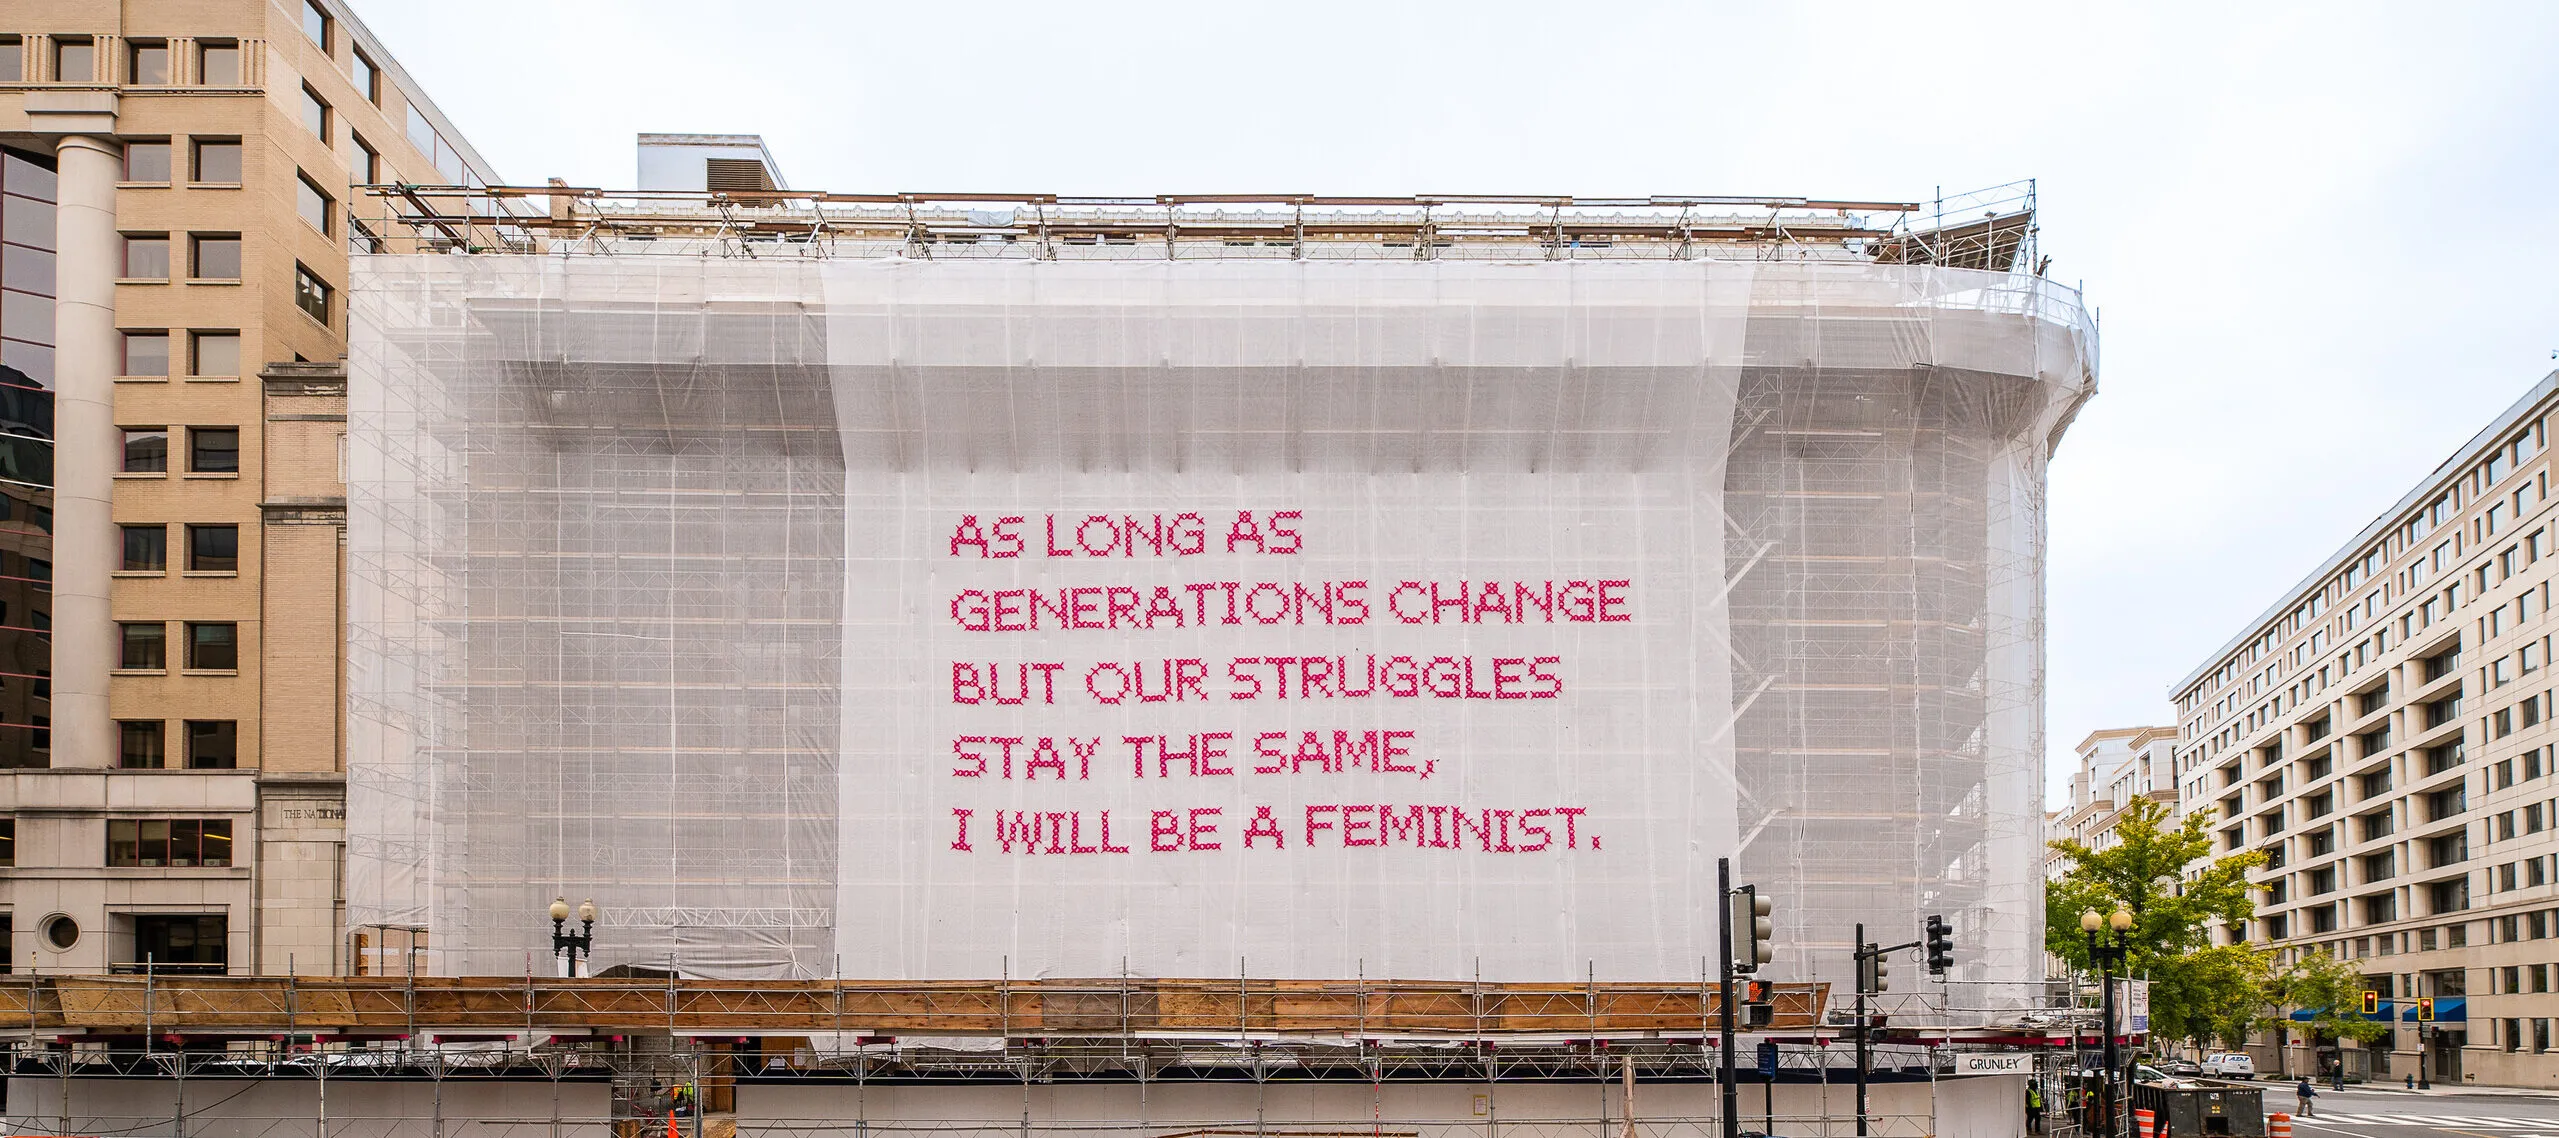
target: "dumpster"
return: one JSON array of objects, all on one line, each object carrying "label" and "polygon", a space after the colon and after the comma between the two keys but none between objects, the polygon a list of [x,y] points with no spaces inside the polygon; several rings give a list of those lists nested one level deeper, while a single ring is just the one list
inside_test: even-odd
[{"label": "dumpster", "polygon": [[2149,1082],[2134,1085],[2131,1097],[2132,1108],[2153,1111],[2158,1127],[2157,1138],[2207,1138],[2226,1135],[2235,1138],[2261,1138],[2267,1133],[2260,1087],[2182,1084]]}]

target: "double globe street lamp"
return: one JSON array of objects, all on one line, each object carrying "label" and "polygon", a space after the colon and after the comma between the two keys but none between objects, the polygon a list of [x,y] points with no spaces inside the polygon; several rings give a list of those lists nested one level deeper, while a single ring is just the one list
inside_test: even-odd
[{"label": "double globe street lamp", "polygon": [[2082,911],[2080,922],[2092,964],[2097,968],[2101,987],[2101,1016],[2103,1077],[2100,1086],[2099,1114],[2103,1133],[2115,1133],[2119,1096],[2117,1086],[2120,1070],[2117,1047],[2115,997],[2111,968],[2123,962],[2128,952],[2128,936],[2135,919],[2127,908],[2119,907],[2109,915],[2102,916],[2094,909]]},{"label": "double globe street lamp", "polygon": [[552,939],[555,956],[565,957],[567,961],[567,976],[578,976],[578,960],[583,954],[591,961],[592,933],[599,912],[591,899],[584,900],[578,905],[575,913],[581,924],[581,932],[571,934],[564,929],[572,911],[563,896],[551,902],[548,913],[554,925]]}]

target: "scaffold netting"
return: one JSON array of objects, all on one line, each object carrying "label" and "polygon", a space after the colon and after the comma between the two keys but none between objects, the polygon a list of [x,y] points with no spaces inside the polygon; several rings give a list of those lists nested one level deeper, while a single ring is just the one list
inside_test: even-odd
[{"label": "scaffold netting", "polygon": [[2063,424],[2093,387],[2094,339],[2073,294],[2031,277],[1925,267],[1749,261],[981,261],[412,255],[359,257],[351,353],[349,922],[417,939],[433,972],[503,975],[547,957],[551,899],[597,902],[596,960],[738,977],[1206,976],[1692,979],[1714,952],[1716,859],[1777,901],[1778,979],[1843,973],[1853,923],[1911,932],[1928,912],[1955,922],[1965,977],[2022,984],[2039,973],[2044,469]]}]

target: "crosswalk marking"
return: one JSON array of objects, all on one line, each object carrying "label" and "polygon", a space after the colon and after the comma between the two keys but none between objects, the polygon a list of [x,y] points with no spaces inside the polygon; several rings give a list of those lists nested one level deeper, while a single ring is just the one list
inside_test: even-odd
[{"label": "crosswalk marking", "polygon": [[2463,1116],[2390,1113],[2332,1113],[2304,1116],[2305,1121],[2334,1122],[2368,1125],[2462,1126],[2477,1128],[2512,1129],[2559,1129],[2559,1119],[2504,1116]]}]

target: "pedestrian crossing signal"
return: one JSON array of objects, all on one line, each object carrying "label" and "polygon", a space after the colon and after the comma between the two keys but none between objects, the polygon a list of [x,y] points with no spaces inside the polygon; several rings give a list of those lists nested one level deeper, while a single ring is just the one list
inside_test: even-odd
[{"label": "pedestrian crossing signal", "polygon": [[2429,1022],[2435,1020],[2435,1001],[2433,997],[2420,997],[2417,1001],[2417,1019],[2422,1022]]},{"label": "pedestrian crossing signal", "polygon": [[2362,1013],[2368,1015],[2378,1014],[2379,1009],[2379,992],[2372,990],[2367,990],[2362,993]]}]

